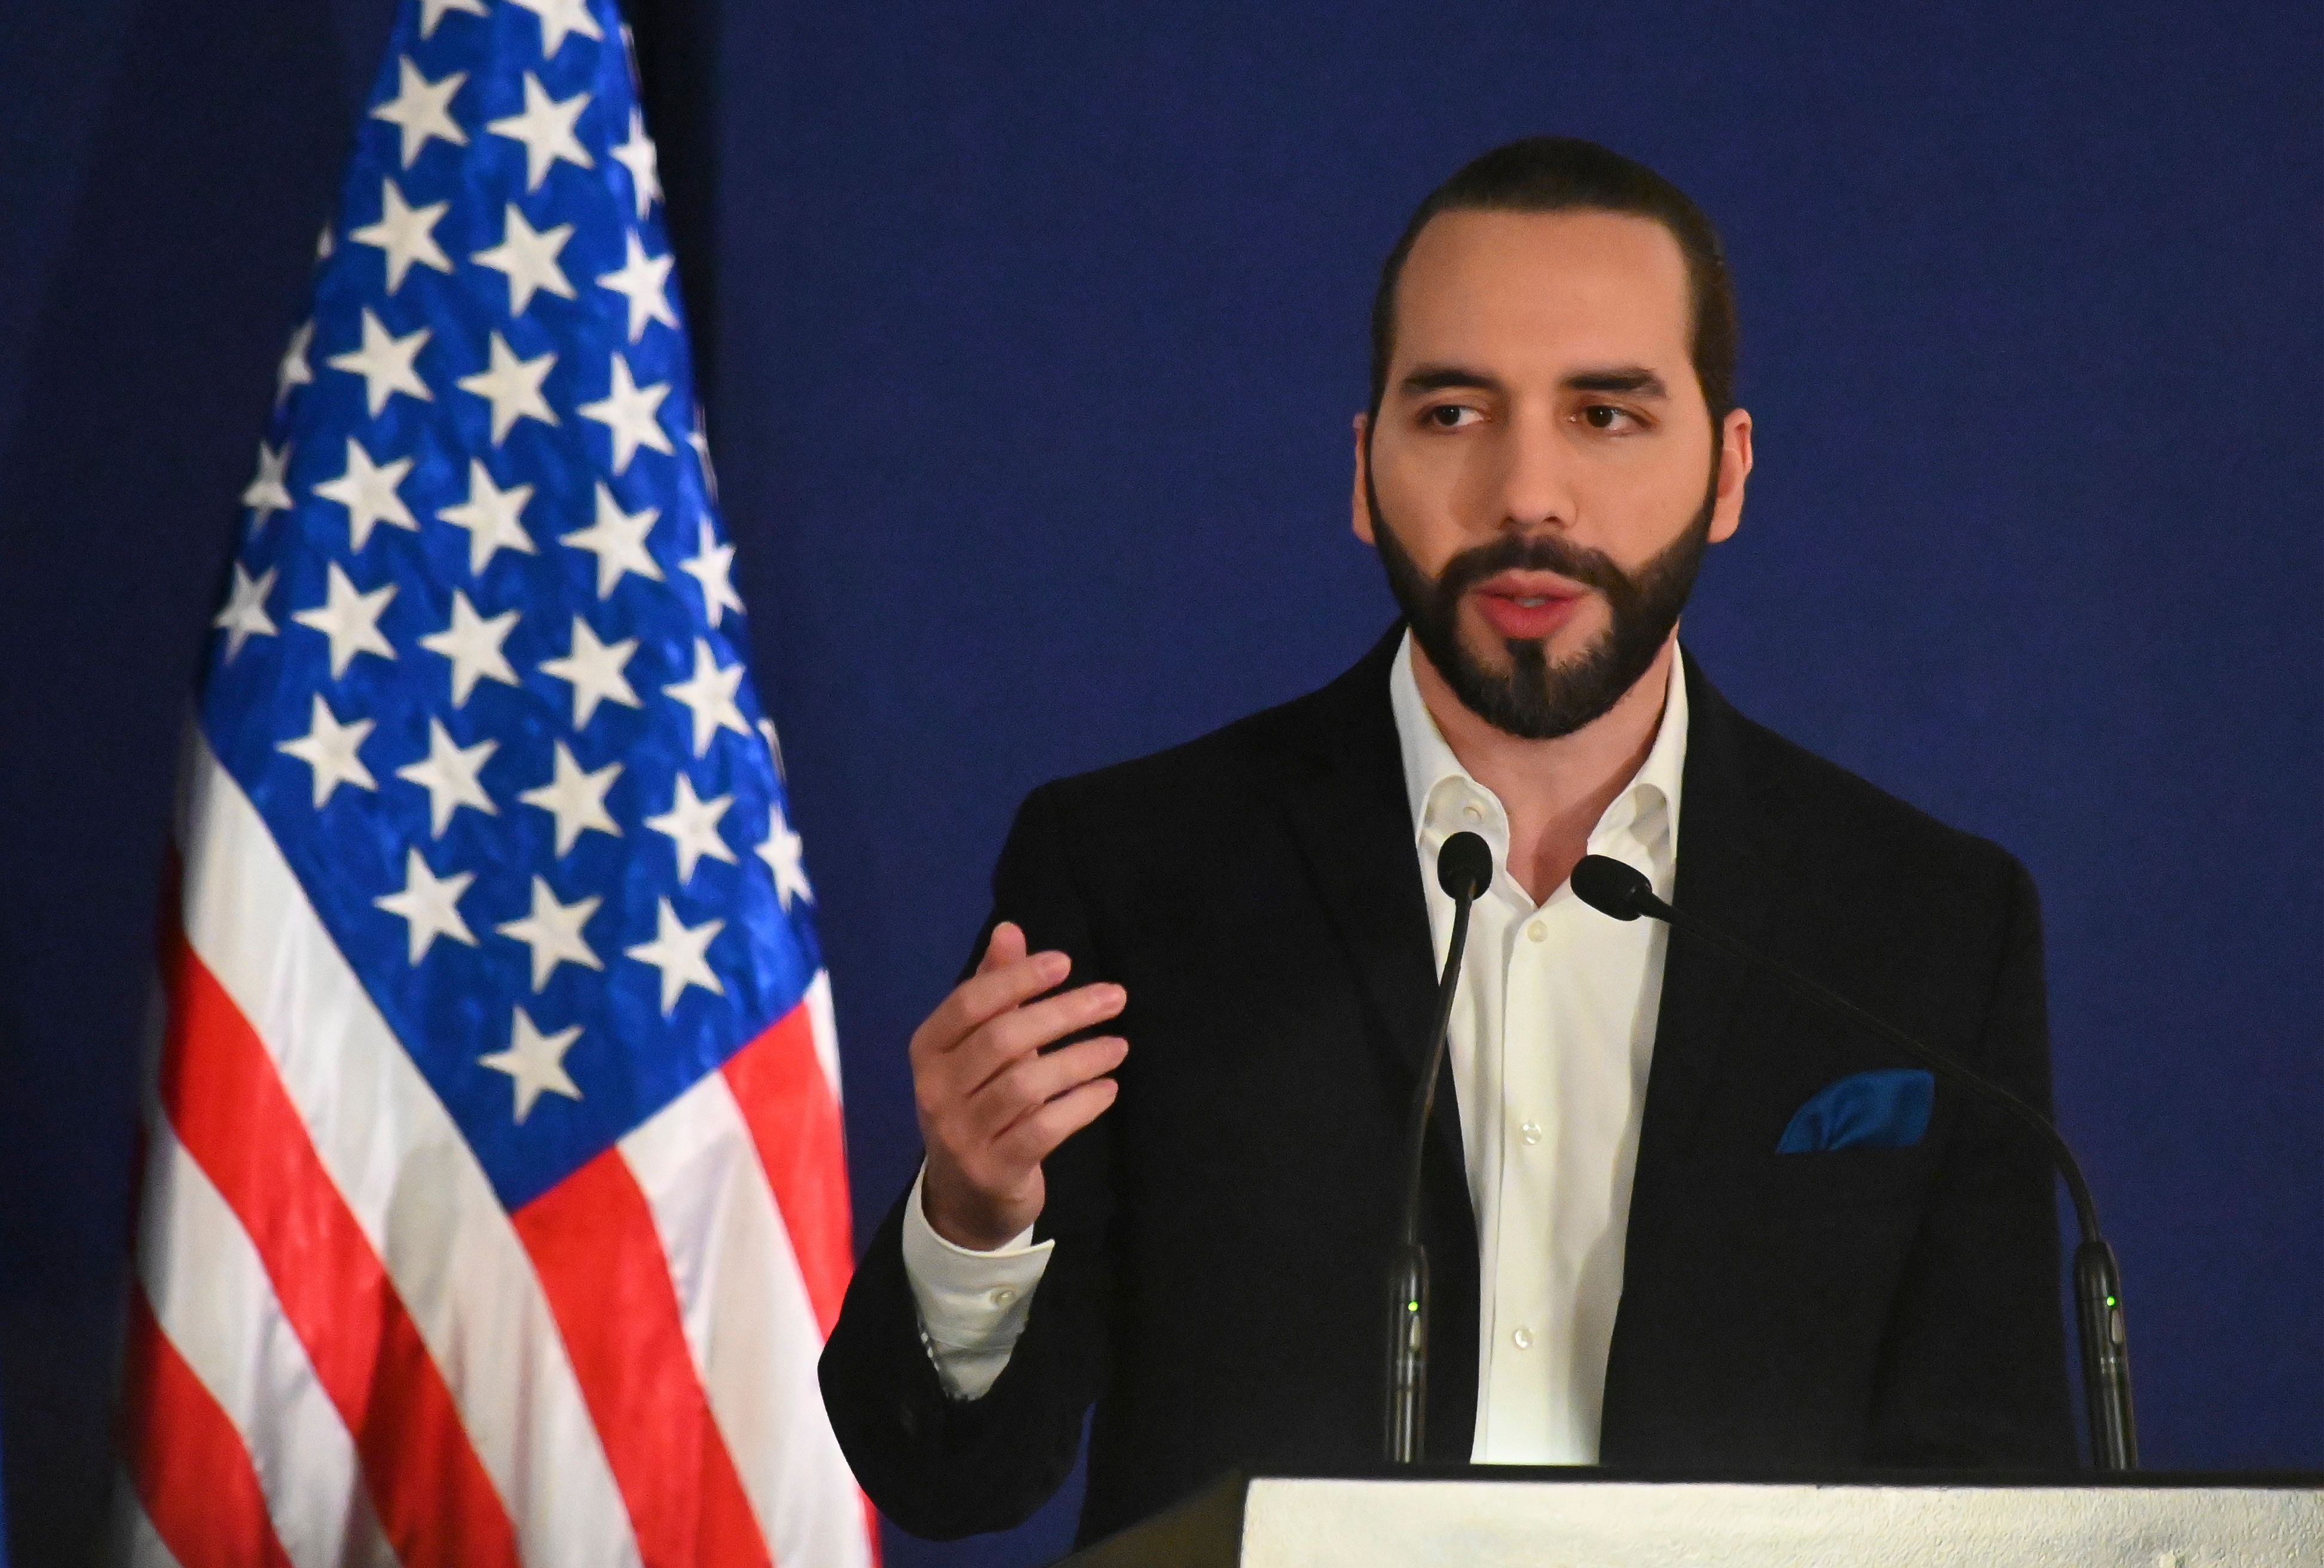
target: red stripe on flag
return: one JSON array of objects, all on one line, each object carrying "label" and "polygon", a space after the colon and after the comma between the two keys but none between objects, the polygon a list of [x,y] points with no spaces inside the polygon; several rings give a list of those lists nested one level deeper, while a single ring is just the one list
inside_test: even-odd
[{"label": "red stripe on flag", "polygon": [[853,1264],[852,1225],[842,1114],[817,1055],[808,1006],[803,1002],[733,1057],[724,1068],[778,1203],[822,1333],[827,1339],[838,1315]]},{"label": "red stripe on flag", "polygon": [[628,1510],[642,1558],[649,1568],[771,1563],[732,1457],[718,1431],[685,1337],[677,1293],[648,1202],[617,1149],[609,1149],[515,1214],[515,1226],[533,1261]]},{"label": "red stripe on flag", "polygon": [[374,1250],[327,1172],[264,1046],[233,999],[180,937],[165,959],[174,989],[160,1088],[162,1108],[186,1150],[210,1178],[251,1237],[288,1321],[351,1434],[383,1530],[407,1568],[519,1563],[513,1526],[459,1418],[448,1389]]},{"label": "red stripe on flag", "polygon": [[292,1568],[276,1536],[252,1457],[230,1417],[162,1333],[142,1285],[131,1290],[124,1390],[124,1408],[134,1426],[126,1436],[128,1464],[134,1484],[154,1528],[182,1568]]}]

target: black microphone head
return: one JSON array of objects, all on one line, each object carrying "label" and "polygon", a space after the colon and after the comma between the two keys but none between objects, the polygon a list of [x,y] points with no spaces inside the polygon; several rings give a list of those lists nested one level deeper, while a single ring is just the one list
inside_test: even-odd
[{"label": "black microphone head", "polygon": [[1436,866],[1440,885],[1447,894],[1456,899],[1479,897],[1493,879],[1493,857],[1489,846],[1480,835],[1466,830],[1452,834],[1441,848]]},{"label": "black microphone head", "polygon": [[1606,856],[1590,855],[1582,857],[1571,875],[1571,885],[1575,895],[1598,912],[1625,922],[1652,912],[1656,902],[1647,877],[1628,863]]}]

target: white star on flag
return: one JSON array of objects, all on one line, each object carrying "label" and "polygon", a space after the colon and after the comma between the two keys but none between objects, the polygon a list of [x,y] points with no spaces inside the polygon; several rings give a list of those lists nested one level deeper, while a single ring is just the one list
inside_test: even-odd
[{"label": "white star on flag", "polygon": [[724,928],[724,922],[715,918],[697,927],[687,927],[677,917],[669,898],[659,900],[657,936],[653,941],[626,949],[627,956],[656,967],[660,972],[661,1011],[669,1016],[686,986],[693,986],[723,996],[725,989],[706,958],[706,949]]},{"label": "white star on flag", "polygon": [[558,358],[552,351],[530,361],[520,360],[496,330],[489,335],[489,369],[458,379],[457,387],[489,401],[491,438],[495,446],[501,444],[519,418],[529,417],[553,426],[559,423],[540,389]]},{"label": "white star on flag", "polygon": [[451,662],[452,707],[462,708],[479,680],[487,678],[515,687],[520,680],[503,652],[503,644],[521,617],[514,608],[489,619],[479,616],[463,591],[454,590],[451,619],[445,629],[419,639],[420,647],[442,656]]},{"label": "white star on flag", "polygon": [[747,737],[752,733],[733,699],[745,670],[741,662],[721,670],[706,640],[696,637],[695,668],[689,679],[663,687],[664,693],[690,710],[692,720],[694,752],[697,757],[706,754],[716,731],[722,728]]},{"label": "white star on flag", "polygon": [[526,944],[530,950],[532,988],[537,993],[544,989],[558,962],[570,962],[597,971],[603,964],[580,933],[603,902],[599,895],[587,895],[568,905],[559,901],[543,876],[532,877],[532,906],[529,915],[497,926],[498,933]]},{"label": "white star on flag", "polygon": [[432,394],[415,369],[416,357],[431,335],[431,329],[422,326],[402,339],[391,335],[367,307],[362,316],[362,347],[329,358],[328,366],[360,375],[365,380],[367,412],[375,419],[393,393],[401,391],[423,401],[432,401]]},{"label": "white star on flag", "polygon": [[629,139],[613,149],[612,156],[627,169],[631,176],[638,221],[644,222],[652,203],[661,197],[656,145],[644,133],[641,111],[632,110]]},{"label": "white star on flag", "polygon": [[374,899],[375,906],[407,922],[409,963],[418,966],[438,936],[447,936],[473,948],[477,941],[456,906],[475,877],[470,871],[437,878],[417,847],[408,847],[407,878],[403,890]]},{"label": "white star on flag", "polygon": [[512,1042],[508,1049],[478,1058],[479,1065],[508,1075],[513,1082],[515,1122],[521,1124],[542,1093],[550,1092],[578,1101],[583,1096],[562,1065],[564,1056],[583,1032],[577,1024],[549,1035],[542,1035],[521,1007],[513,1010]]},{"label": "white star on flag", "polygon": [[333,679],[340,678],[357,653],[368,653],[392,661],[398,656],[376,623],[399,590],[392,581],[368,593],[359,592],[336,561],[327,566],[327,596],[324,604],[294,613],[293,621],[326,635],[329,644],[329,666]]},{"label": "white star on flag", "polygon": [[559,857],[567,853],[584,830],[598,830],[615,837],[621,836],[620,827],[605,810],[604,799],[622,771],[622,765],[616,761],[591,773],[581,768],[562,739],[555,741],[553,780],[520,795],[520,801],[549,812],[554,816],[556,853]]},{"label": "white star on flag", "polygon": [[438,509],[438,520],[468,531],[471,575],[482,575],[496,551],[503,548],[529,555],[536,553],[534,541],[521,522],[521,513],[530,501],[535,487],[528,483],[499,489],[482,459],[471,457],[469,493],[466,501]]},{"label": "white star on flag", "polygon": [[721,625],[723,611],[729,609],[740,614],[744,606],[732,583],[731,569],[735,552],[732,545],[718,545],[713,525],[706,516],[699,520],[699,554],[678,564],[681,571],[696,579],[704,596],[706,619],[714,628]]},{"label": "white star on flag", "polygon": [[626,357],[617,353],[610,357],[610,390],[604,399],[578,406],[579,414],[607,427],[613,445],[613,472],[618,477],[625,472],[641,445],[666,454],[675,454],[672,442],[658,418],[658,409],[671,389],[666,381],[641,388],[635,384]]},{"label": "white star on flag", "polygon": [[314,377],[309,356],[315,325],[310,319],[302,323],[293,333],[278,367],[276,401],[278,408],[297,386],[312,383]]},{"label": "white star on flag", "polygon": [[566,298],[576,298],[575,290],[557,260],[576,227],[569,222],[539,231],[533,229],[516,203],[508,203],[505,208],[503,238],[499,244],[474,253],[471,260],[479,265],[503,272],[508,279],[511,316],[523,314],[536,291],[544,290]]},{"label": "white star on flag", "polygon": [[604,34],[588,6],[588,0],[511,0],[513,4],[538,15],[542,33],[542,54],[544,61],[554,59],[567,35],[576,32],[589,39],[602,41]]},{"label": "white star on flag", "polygon": [[718,830],[719,821],[733,802],[732,793],[699,801],[686,773],[677,774],[673,803],[668,812],[645,819],[645,826],[671,839],[678,867],[678,880],[681,887],[689,882],[698,860],[705,856],[730,864],[737,864],[737,857]]},{"label": "white star on flag", "polygon": [[277,750],[308,763],[312,770],[312,804],[319,812],[340,784],[349,784],[366,790],[375,790],[375,780],[359,756],[358,751],[375,726],[373,720],[364,719],[342,725],[320,694],[313,695],[309,734],[278,745]]},{"label": "white star on flag", "polygon": [[388,293],[397,291],[411,266],[416,263],[449,274],[453,266],[432,235],[432,229],[450,207],[447,200],[416,208],[408,206],[400,188],[392,179],[382,181],[382,215],[376,222],[351,232],[349,239],[383,252]]},{"label": "white star on flag", "polygon": [[438,23],[447,13],[456,12],[480,16],[486,15],[485,0],[420,0],[422,12],[420,36],[423,41],[432,36]]},{"label": "white star on flag", "polygon": [[660,515],[659,508],[647,507],[633,514],[623,512],[608,488],[601,480],[595,486],[596,518],[590,527],[561,536],[560,543],[595,555],[598,598],[606,600],[627,572],[656,581],[664,581],[664,574],[646,546],[645,540]]},{"label": "white star on flag", "polygon": [[803,841],[799,834],[791,830],[779,803],[770,806],[768,833],[754,851],[766,863],[772,873],[779,897],[786,912],[790,909],[795,895],[814,901],[814,894],[803,866]]},{"label": "white star on flag", "polygon": [[347,509],[353,551],[362,552],[375,527],[383,523],[417,533],[419,524],[398,493],[415,460],[408,457],[377,464],[355,437],[347,438],[346,467],[341,475],[313,486],[316,497],[337,502]]},{"label": "white star on flag", "polygon": [[429,754],[424,758],[396,770],[396,777],[423,787],[429,793],[432,836],[440,838],[457,809],[466,806],[495,816],[498,810],[479,782],[479,774],[499,745],[489,738],[464,749],[454,742],[440,720],[429,717]]},{"label": "white star on flag", "polygon": [[659,321],[675,329],[679,324],[667,294],[668,279],[674,263],[674,256],[648,259],[638,234],[633,229],[625,234],[627,258],[622,268],[599,276],[595,280],[600,287],[623,296],[628,305],[628,341],[639,342],[649,321]]},{"label": "white star on flag", "polygon": [[277,636],[277,627],[263,607],[275,582],[278,569],[271,566],[254,580],[239,560],[233,564],[234,578],[228,602],[212,623],[213,628],[228,632],[226,658],[229,664],[251,636]]},{"label": "white star on flag", "polygon": [[584,617],[575,614],[571,650],[567,656],[541,662],[540,672],[571,684],[574,707],[573,727],[576,732],[586,729],[600,702],[607,700],[633,709],[641,705],[622,670],[638,647],[638,639],[632,637],[610,645],[601,643]]},{"label": "white star on flag", "polygon": [[285,483],[290,448],[288,442],[279,452],[262,440],[256,473],[242,494],[242,504],[255,512],[253,527],[263,527],[273,512],[290,510],[294,503]]},{"label": "white star on flag", "polygon": [[401,133],[401,166],[409,170],[431,137],[456,146],[466,146],[468,138],[447,110],[450,100],[467,78],[465,72],[453,72],[434,82],[423,76],[408,55],[399,60],[399,86],[397,96],[371,109],[370,117],[396,124]]},{"label": "white star on flag", "polygon": [[538,188],[555,161],[562,160],[586,170],[595,166],[592,157],[575,134],[575,124],[593,99],[586,90],[562,102],[552,101],[536,76],[529,71],[524,76],[524,112],[491,122],[487,128],[494,133],[523,143],[527,153],[528,193]]}]

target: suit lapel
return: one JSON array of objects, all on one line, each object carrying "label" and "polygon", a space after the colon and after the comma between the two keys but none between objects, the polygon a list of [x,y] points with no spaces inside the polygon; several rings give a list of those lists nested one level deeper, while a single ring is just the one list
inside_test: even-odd
[{"label": "suit lapel", "polygon": [[[1757,947],[1788,836],[1779,807],[1758,793],[1744,756],[1744,722],[1689,656],[1685,661],[1691,724],[1683,786],[1674,905]],[[1670,934],[1647,1095],[1643,1113],[1633,1216],[1659,1192],[1663,1176],[1692,1142],[1691,1134],[1725,1041],[1744,971],[1730,960],[1675,932]]]},{"label": "suit lapel", "polygon": [[1367,1000],[1405,1071],[1416,1077],[1422,1068],[1435,981],[1432,969],[1433,945],[1388,688],[1388,671],[1402,631],[1395,628],[1360,664],[1320,692],[1312,725],[1295,737],[1281,758],[1277,793],[1330,922],[1351,957]]}]

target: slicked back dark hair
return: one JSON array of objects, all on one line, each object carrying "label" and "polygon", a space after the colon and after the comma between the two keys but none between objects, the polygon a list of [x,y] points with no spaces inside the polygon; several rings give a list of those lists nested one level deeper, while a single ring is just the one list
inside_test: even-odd
[{"label": "slicked back dark hair", "polygon": [[1642,217],[1660,223],[1673,234],[1684,258],[1690,284],[1690,353],[1714,427],[1735,407],[1734,386],[1738,352],[1737,313],[1732,284],[1717,230],[1690,197],[1656,171],[1591,142],[1574,138],[1534,136],[1489,151],[1461,169],[1420,204],[1383,266],[1371,316],[1370,413],[1377,420],[1394,347],[1397,286],[1412,247],[1427,223],[1443,213],[1461,211],[1532,213],[1596,211]]}]

